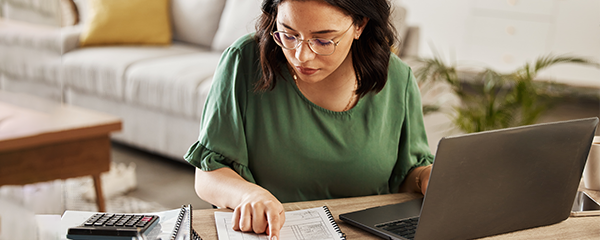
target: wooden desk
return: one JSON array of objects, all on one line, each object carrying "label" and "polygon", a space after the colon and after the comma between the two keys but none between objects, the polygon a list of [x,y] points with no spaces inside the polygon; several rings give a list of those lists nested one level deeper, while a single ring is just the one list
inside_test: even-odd
[{"label": "wooden desk", "polygon": [[0,185],[21,185],[58,179],[62,179],[92,175],[94,182],[98,209],[102,212],[106,211],[101,185],[100,174],[109,170],[110,166],[110,132],[121,130],[121,121],[117,117],[80,108],[56,103],[31,96],[0,91]]},{"label": "wooden desk", "polygon": [[[349,240],[360,239],[381,239],[360,229],[347,224],[339,219],[339,214],[384,205],[403,202],[418,198],[421,195],[413,194],[391,194],[385,195],[340,199],[303,202],[289,203],[284,204],[284,208],[288,211],[322,206],[325,205],[329,207],[336,221]],[[600,216],[597,217],[586,217],[570,218],[558,224],[536,228],[485,238],[486,240],[495,239],[600,239]],[[193,210],[193,227],[199,233],[203,240],[218,240],[215,224],[214,213],[216,211],[231,211],[227,210],[203,209],[203,210]]]}]

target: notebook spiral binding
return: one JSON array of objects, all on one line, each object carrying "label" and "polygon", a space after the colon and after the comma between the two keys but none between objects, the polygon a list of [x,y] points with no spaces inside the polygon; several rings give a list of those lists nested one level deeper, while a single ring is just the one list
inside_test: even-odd
[{"label": "notebook spiral binding", "polygon": [[327,206],[323,206],[324,210],[325,211],[330,222],[333,226],[333,227],[338,234],[339,234],[341,238],[345,240],[346,238],[346,237],[345,233],[343,233],[335,221],[334,218],[329,209]]},{"label": "notebook spiral binding", "polygon": [[175,240],[176,237],[181,226],[181,224],[183,220],[185,213],[185,206],[182,206],[182,208],[179,213],[179,215],[175,224],[174,231],[173,229],[172,235],[170,239],[171,240]]},{"label": "notebook spiral binding", "polygon": [[190,205],[183,205],[179,213],[176,224],[175,225],[170,240],[175,240],[181,227],[181,225],[187,212],[189,211],[189,216],[188,214],[189,219],[190,229],[191,239],[189,240],[202,240],[198,233],[193,229],[192,224],[192,206]]}]

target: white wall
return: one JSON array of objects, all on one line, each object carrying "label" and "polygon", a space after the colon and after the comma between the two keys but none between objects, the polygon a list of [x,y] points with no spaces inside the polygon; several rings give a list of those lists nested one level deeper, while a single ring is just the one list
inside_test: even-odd
[{"label": "white wall", "polygon": [[407,21],[409,25],[415,25],[420,27],[420,33],[419,54],[424,57],[432,57],[432,47],[443,53],[454,52],[462,41],[465,34],[465,28],[466,20],[469,15],[469,0],[402,0],[403,5],[407,8]]},{"label": "white wall", "polygon": [[[419,54],[424,57],[440,56],[464,64],[486,65],[502,71],[510,71],[539,56],[549,54],[573,54],[600,62],[600,0],[401,0],[402,4],[408,9],[407,21],[411,25],[420,26],[421,34]],[[600,69],[569,65],[558,65],[541,74],[541,78],[582,86],[591,86],[600,88]]]}]

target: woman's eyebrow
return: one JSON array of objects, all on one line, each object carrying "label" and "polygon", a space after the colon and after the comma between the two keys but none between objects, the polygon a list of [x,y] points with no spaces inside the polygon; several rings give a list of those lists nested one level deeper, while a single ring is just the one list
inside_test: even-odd
[{"label": "woman's eyebrow", "polygon": [[[338,32],[337,30],[320,30],[322,31],[310,32],[313,34],[324,34]],[[297,31],[294,29],[290,26],[284,23],[279,22],[279,24],[280,24],[285,28],[292,31]]]}]

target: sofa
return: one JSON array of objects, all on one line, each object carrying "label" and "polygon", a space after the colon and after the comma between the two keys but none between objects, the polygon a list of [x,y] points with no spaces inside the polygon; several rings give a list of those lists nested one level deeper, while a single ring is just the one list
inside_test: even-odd
[{"label": "sofa", "polygon": [[[260,13],[261,0],[127,0],[131,2],[165,1],[167,5],[160,10],[166,13],[166,23],[169,31],[166,44],[108,43],[88,46],[82,39],[87,38],[94,22],[102,12],[94,8],[99,2],[111,0],[0,0],[2,15],[0,19],[0,90],[34,95],[51,100],[119,116],[123,122],[122,131],[111,135],[114,141],[180,161],[190,145],[197,139],[199,124],[205,100],[212,81],[212,76],[223,50],[241,36],[254,30],[255,19]],[[416,55],[419,28],[408,26],[403,19],[407,11],[395,0],[393,4],[393,19],[401,41],[395,48],[396,53],[403,57]],[[97,34],[103,37],[110,34],[124,23],[131,21],[126,18],[146,15],[128,12],[117,26]],[[155,24],[157,17],[153,16],[147,21]]]}]

